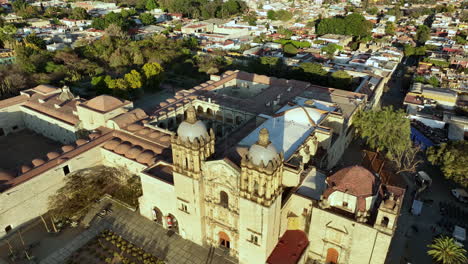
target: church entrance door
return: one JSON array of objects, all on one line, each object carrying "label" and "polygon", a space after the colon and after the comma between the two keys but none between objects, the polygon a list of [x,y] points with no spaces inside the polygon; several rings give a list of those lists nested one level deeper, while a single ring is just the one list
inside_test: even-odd
[{"label": "church entrance door", "polygon": [[329,264],[337,264],[338,262],[338,258],[339,254],[338,254],[337,250],[333,249],[334,248],[329,248],[327,251],[326,263]]},{"label": "church entrance door", "polygon": [[220,233],[219,231],[219,242],[220,246],[225,247],[223,248],[228,248],[229,250],[230,246],[230,240],[229,236],[225,233],[221,231]]}]

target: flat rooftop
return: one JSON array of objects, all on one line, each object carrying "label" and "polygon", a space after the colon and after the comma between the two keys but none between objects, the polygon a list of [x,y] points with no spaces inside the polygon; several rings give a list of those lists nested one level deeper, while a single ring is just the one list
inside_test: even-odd
[{"label": "flat rooftop", "polygon": [[10,171],[16,172],[22,165],[30,164],[33,159],[40,158],[44,158],[48,152],[56,151],[63,145],[45,137],[30,130],[24,129],[24,130],[14,133],[8,135],[0,138],[0,149],[2,150],[0,153],[0,168]]}]

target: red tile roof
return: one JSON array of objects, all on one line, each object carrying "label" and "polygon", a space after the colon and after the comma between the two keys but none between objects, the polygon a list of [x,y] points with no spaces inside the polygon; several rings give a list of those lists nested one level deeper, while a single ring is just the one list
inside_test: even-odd
[{"label": "red tile roof", "polygon": [[301,230],[287,230],[280,239],[276,246],[268,258],[267,261],[268,264],[296,264],[304,253],[309,243],[306,233]]},{"label": "red tile roof", "polygon": [[359,211],[365,211],[366,205],[365,198],[375,195],[380,185],[375,176],[370,171],[365,168],[361,166],[352,166],[340,170],[326,179],[327,185],[328,183],[328,188],[324,191],[323,196],[324,198],[328,198],[333,192],[338,191],[351,195],[356,196],[358,200],[357,206]]}]

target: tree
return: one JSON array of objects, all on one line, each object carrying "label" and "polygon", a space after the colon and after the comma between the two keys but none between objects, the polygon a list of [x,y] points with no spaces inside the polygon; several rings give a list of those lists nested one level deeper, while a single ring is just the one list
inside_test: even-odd
[{"label": "tree", "polygon": [[162,79],[162,75],[164,71],[163,67],[158,63],[154,62],[152,63],[148,63],[144,64],[142,68],[144,76],[145,76],[146,82],[145,86],[151,89],[155,89],[159,88],[159,83],[160,83]]},{"label": "tree", "polygon": [[378,8],[374,6],[375,7],[370,8],[366,10],[367,13],[373,15],[378,15],[376,14],[380,11],[379,10]]},{"label": "tree", "polygon": [[283,49],[286,54],[291,56],[292,55],[296,55],[298,51],[298,49],[293,44],[289,43],[288,43],[286,44],[285,44]]},{"label": "tree", "polygon": [[280,10],[276,12],[276,16],[275,14],[277,20],[286,21],[290,20],[293,16],[294,15],[290,12],[286,10]]},{"label": "tree", "polygon": [[429,40],[430,36],[430,29],[428,26],[424,25],[419,25],[416,32],[416,41],[423,44],[427,41]]},{"label": "tree", "polygon": [[257,17],[255,14],[256,13],[251,12],[247,14],[248,15],[243,16],[243,21],[248,22],[248,23],[250,26],[254,26],[256,25]]},{"label": "tree", "polygon": [[144,25],[150,25],[156,23],[156,19],[152,14],[148,13],[142,13],[139,17],[139,18]]},{"label": "tree", "polygon": [[434,165],[440,166],[445,178],[452,180],[460,184],[464,187],[468,187],[468,176],[466,173],[466,164],[468,164],[468,141],[451,141],[447,143],[443,143],[439,146],[435,146],[428,149],[426,154],[429,161]]},{"label": "tree", "polygon": [[440,83],[438,79],[434,76],[431,76],[427,81],[427,83],[435,87],[439,87]]},{"label": "tree", "polygon": [[70,174],[65,181],[65,185],[58,190],[57,193],[50,198],[48,206],[50,211],[55,218],[62,219],[76,219],[85,215],[88,210],[90,205],[107,193],[134,207],[138,204],[138,197],[141,196],[141,184],[138,176],[133,176],[125,169],[121,169],[102,166],[98,166]]},{"label": "tree", "polygon": [[401,154],[406,152],[412,145],[410,137],[410,121],[403,110],[394,111],[392,107],[385,107],[380,110],[364,111],[360,111],[354,119],[353,124],[356,128],[360,137],[365,139],[370,148],[380,152],[384,152],[389,159],[393,161],[397,161],[405,155]]},{"label": "tree", "polygon": [[328,44],[328,45],[321,48],[321,51],[326,53],[327,55],[330,59],[333,58],[336,51],[344,49],[343,48],[343,47],[339,45],[332,43]]},{"label": "tree", "polygon": [[140,73],[135,70],[131,70],[129,73],[125,74],[124,78],[125,80],[131,88],[136,89],[141,88],[143,84],[142,82],[142,78],[140,74]]},{"label": "tree", "polygon": [[1,27],[0,28],[0,45],[4,47],[9,46],[11,47],[14,41],[14,35],[16,34],[17,30],[18,29],[14,26],[10,24],[8,24]]},{"label": "tree", "polygon": [[39,37],[34,33],[33,34],[26,35],[28,36],[24,39],[24,42],[28,45],[33,45],[33,46],[38,48],[39,49],[45,49],[46,47],[46,43],[43,39]]},{"label": "tree", "polygon": [[396,34],[395,33],[395,24],[392,22],[388,21],[386,24],[385,30],[385,34],[390,35]]},{"label": "tree", "polygon": [[267,13],[267,18],[271,20],[277,20],[276,13],[274,10],[269,10]]},{"label": "tree", "polygon": [[154,9],[158,8],[158,5],[156,1],[154,0],[147,0],[145,5],[146,9],[150,11],[150,10],[154,10]]},{"label": "tree", "polygon": [[340,70],[338,71],[336,71],[331,74],[330,83],[330,85],[336,88],[345,90],[349,90],[350,85],[352,81],[352,76],[348,73],[346,71]]},{"label": "tree", "polygon": [[89,18],[89,14],[87,13],[86,9],[79,7],[75,8],[73,8],[71,13],[70,18],[74,19],[83,20],[87,19]]},{"label": "tree", "polygon": [[445,264],[462,264],[467,263],[468,259],[466,255],[466,251],[463,247],[456,244],[454,238],[444,236],[434,239],[433,244],[427,246],[431,249],[426,252],[438,263]]}]

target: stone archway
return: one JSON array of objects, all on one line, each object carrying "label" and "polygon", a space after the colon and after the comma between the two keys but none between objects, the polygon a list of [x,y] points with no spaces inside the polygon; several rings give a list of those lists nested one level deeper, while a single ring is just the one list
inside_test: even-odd
[{"label": "stone archway", "polygon": [[230,239],[228,235],[225,232],[221,231],[218,233],[219,241],[219,245],[222,247],[229,249],[230,247]]},{"label": "stone archway", "polygon": [[337,264],[338,262],[338,260],[339,254],[337,250],[332,248],[329,248],[327,251],[326,264]]},{"label": "stone archway", "polygon": [[171,214],[167,215],[169,216],[166,216],[167,225],[168,229],[170,229],[176,233],[178,234],[179,233],[179,229],[178,222],[175,216]]},{"label": "stone archway", "polygon": [[163,225],[163,214],[159,208],[155,207],[154,206],[152,210],[153,216],[153,220],[157,223]]}]

